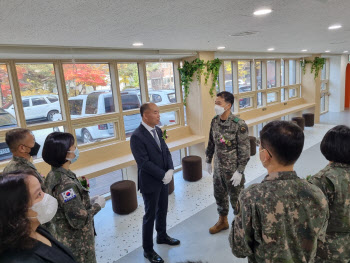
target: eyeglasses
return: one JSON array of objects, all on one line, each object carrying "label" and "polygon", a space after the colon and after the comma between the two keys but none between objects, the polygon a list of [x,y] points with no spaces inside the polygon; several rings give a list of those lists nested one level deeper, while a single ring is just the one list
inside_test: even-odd
[{"label": "eyeglasses", "polygon": [[270,157],[271,159],[272,157],[272,156],[268,149],[264,148],[262,145],[260,140],[258,139],[257,138],[256,142],[260,149],[261,146],[262,149],[267,151]]}]

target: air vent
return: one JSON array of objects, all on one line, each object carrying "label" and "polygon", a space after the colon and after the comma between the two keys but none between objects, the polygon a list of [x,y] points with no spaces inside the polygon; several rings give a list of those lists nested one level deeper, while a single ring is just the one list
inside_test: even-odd
[{"label": "air vent", "polygon": [[241,37],[253,35],[258,33],[258,31],[245,31],[243,32],[235,33],[230,35],[230,36],[235,37]]}]

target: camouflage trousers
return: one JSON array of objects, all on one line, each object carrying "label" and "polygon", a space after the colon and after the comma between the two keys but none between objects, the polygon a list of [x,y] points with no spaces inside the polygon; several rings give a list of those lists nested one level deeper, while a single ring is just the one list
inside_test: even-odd
[{"label": "camouflage trousers", "polygon": [[213,182],[214,188],[214,196],[216,200],[218,214],[221,216],[227,216],[229,211],[229,199],[230,197],[230,202],[235,214],[236,214],[236,204],[240,193],[243,188],[244,190],[245,177],[243,173],[242,179],[240,185],[234,187],[230,180],[235,172],[229,171],[219,171],[214,170]]},{"label": "camouflage trousers", "polygon": [[319,241],[318,244],[317,255],[316,253],[315,263],[346,263],[350,262],[350,233],[330,233],[326,234],[325,243]]}]

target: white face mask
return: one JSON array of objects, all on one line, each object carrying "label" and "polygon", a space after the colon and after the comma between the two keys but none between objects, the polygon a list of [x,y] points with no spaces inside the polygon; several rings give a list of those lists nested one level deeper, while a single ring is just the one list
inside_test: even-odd
[{"label": "white face mask", "polygon": [[58,208],[58,203],[56,199],[50,195],[45,193],[44,197],[43,198],[40,202],[34,204],[31,208],[33,211],[37,212],[37,216],[35,217],[28,217],[31,218],[37,218],[40,223],[40,224],[44,224],[52,220],[56,213]]},{"label": "white face mask", "polygon": [[215,105],[214,109],[217,115],[220,116],[225,112],[225,111],[224,107],[217,105]]}]

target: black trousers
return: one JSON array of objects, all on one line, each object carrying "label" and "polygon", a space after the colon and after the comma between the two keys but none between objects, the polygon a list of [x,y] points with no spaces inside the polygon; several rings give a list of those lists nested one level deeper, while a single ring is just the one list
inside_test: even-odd
[{"label": "black trousers", "polygon": [[142,235],[143,247],[144,251],[148,252],[153,250],[153,236],[154,222],[156,219],[156,226],[157,236],[161,238],[166,235],[166,219],[168,207],[168,185],[164,185],[159,189],[154,192],[150,193],[142,193],[143,198],[145,207],[145,214],[143,218]]}]

